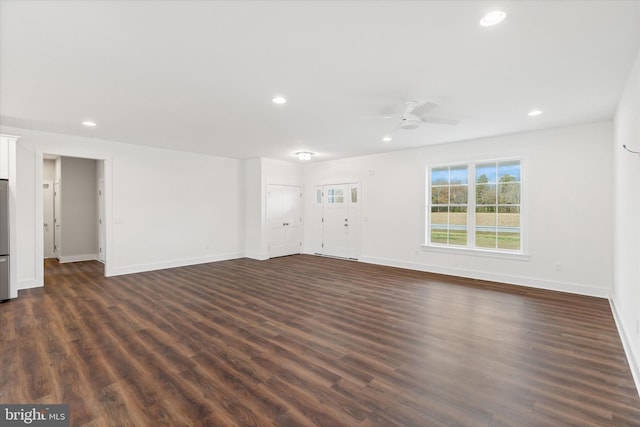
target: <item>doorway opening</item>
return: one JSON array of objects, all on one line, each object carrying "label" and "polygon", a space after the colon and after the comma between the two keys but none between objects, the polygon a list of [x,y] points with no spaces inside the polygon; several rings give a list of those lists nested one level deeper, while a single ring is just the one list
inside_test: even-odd
[{"label": "doorway opening", "polygon": [[105,236],[106,232],[104,192],[105,174],[104,160],[47,154],[43,154],[42,168],[42,253],[45,264],[43,268],[43,284],[47,285],[46,276],[48,268],[60,263],[81,262],[99,262],[103,271],[106,260]]}]

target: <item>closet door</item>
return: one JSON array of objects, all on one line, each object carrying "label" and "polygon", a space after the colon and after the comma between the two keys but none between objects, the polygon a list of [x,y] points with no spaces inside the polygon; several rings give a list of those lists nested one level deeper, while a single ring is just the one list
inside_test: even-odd
[{"label": "closet door", "polygon": [[278,185],[269,185],[267,193],[267,213],[269,236],[269,258],[297,254],[301,252],[301,242],[300,238],[302,221],[301,220],[301,187],[296,186]]}]

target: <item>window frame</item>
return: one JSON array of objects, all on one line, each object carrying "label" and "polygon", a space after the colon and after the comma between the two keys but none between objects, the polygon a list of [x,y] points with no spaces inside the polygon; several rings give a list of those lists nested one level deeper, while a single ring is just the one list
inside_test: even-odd
[{"label": "window frame", "polygon": [[[426,196],[424,226],[424,243],[421,249],[446,253],[460,253],[502,258],[510,258],[524,260],[528,259],[526,231],[526,208],[524,162],[521,157],[507,157],[469,161],[427,165],[426,171]],[[512,162],[519,162],[520,168],[520,201],[519,205],[520,211],[520,249],[489,248],[475,246],[476,240],[476,220],[475,216],[476,210],[476,166],[489,163]],[[466,166],[468,175],[467,182],[467,245],[431,242],[431,214],[432,206],[443,206],[441,205],[432,205],[432,170],[440,168]],[[496,199],[496,207],[501,206]]]}]

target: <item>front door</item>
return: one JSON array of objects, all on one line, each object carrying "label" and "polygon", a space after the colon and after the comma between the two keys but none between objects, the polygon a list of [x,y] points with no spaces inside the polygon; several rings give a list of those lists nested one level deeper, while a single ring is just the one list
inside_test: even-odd
[{"label": "front door", "polygon": [[323,232],[323,254],[331,256],[347,258],[349,254],[349,212],[347,196],[347,185],[329,185],[324,187]]},{"label": "front door", "polygon": [[330,256],[346,258],[357,259],[359,250],[359,232],[360,228],[359,215],[359,185],[355,182],[345,184],[322,185],[320,196],[318,200],[321,204],[322,217],[321,222],[321,244],[320,253]]}]

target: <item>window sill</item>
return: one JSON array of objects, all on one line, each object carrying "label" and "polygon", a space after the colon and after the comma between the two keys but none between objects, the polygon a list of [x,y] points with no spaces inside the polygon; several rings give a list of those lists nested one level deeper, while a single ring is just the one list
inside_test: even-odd
[{"label": "window sill", "polygon": [[432,245],[422,245],[420,250],[425,251],[442,253],[457,254],[485,257],[525,261],[529,261],[529,254],[522,252],[511,252],[492,250],[477,249],[473,248]]}]

